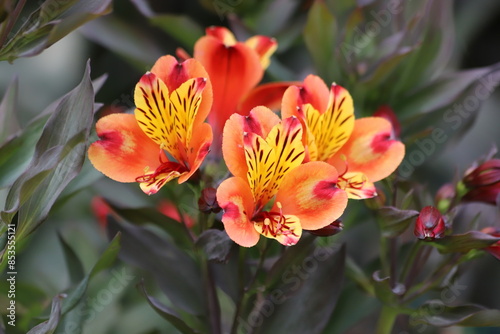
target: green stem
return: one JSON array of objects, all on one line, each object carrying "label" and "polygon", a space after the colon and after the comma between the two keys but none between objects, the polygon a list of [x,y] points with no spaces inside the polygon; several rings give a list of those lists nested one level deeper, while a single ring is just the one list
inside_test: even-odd
[{"label": "green stem", "polygon": [[205,280],[205,284],[207,295],[207,304],[210,321],[211,333],[213,334],[217,334],[221,333],[220,310],[220,306],[211,269],[210,264],[205,257],[203,265],[203,272]]},{"label": "green stem", "polygon": [[397,317],[398,313],[397,309],[390,307],[391,306],[384,305],[381,311],[377,325],[377,327],[376,334],[390,334],[394,325],[394,323]]},{"label": "green stem", "polygon": [[386,277],[390,275],[390,263],[388,260],[388,238],[381,236],[380,241],[380,254],[381,268],[383,276]]},{"label": "green stem", "polygon": [[239,290],[238,303],[237,303],[233,319],[233,321],[230,333],[235,334],[237,333],[238,325],[238,320],[240,316],[244,303],[245,291],[244,272],[246,260],[246,248],[239,247],[238,251],[239,255],[238,270]]}]

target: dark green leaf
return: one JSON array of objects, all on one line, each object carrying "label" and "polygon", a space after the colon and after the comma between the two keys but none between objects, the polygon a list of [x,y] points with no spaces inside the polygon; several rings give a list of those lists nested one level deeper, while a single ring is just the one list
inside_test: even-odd
[{"label": "dark green leaf", "polygon": [[181,43],[187,48],[192,49],[194,44],[198,39],[204,35],[204,32],[201,26],[195,21],[194,21],[187,16],[170,14],[164,14],[160,15],[157,15],[150,18],[150,22],[154,25],[162,29],[167,33],[176,39]]},{"label": "dark green leaf", "polygon": [[63,238],[59,233],[58,238],[61,245],[63,249],[63,252],[70,278],[71,283],[75,283],[80,281],[84,276],[84,269],[82,264],[80,260],[74,251],[71,247]]},{"label": "dark green leaf", "polygon": [[150,35],[138,29],[129,23],[111,15],[98,19],[88,23],[79,30],[89,39],[118,54],[122,56],[132,64],[143,72],[145,67],[150,68],[152,65],[163,53],[159,47],[155,44]]},{"label": "dark green leaf", "polygon": [[62,99],[46,124],[42,134],[36,145],[34,156],[28,168],[16,181],[10,190],[6,201],[5,210],[1,213],[3,221],[10,222],[15,213],[19,211],[17,234],[19,241],[34,230],[45,219],[54,203],[67,184],[78,174],[85,158],[87,142],[93,119],[94,93],[90,79],[90,64],[88,64],[85,73],[80,85]]},{"label": "dark green leaf", "polygon": [[46,321],[36,326],[30,330],[27,334],[52,334],[55,330],[59,323],[60,318],[61,314],[61,302],[64,297],[65,296],[59,295],[54,297],[52,301],[52,308],[50,318]]},{"label": "dark green leaf", "polygon": [[377,212],[377,219],[381,232],[384,237],[395,237],[402,234],[408,227],[413,220],[414,217],[418,216],[419,212],[414,210],[401,210],[395,207],[381,207]]},{"label": "dark green leaf", "polygon": [[429,243],[436,247],[442,253],[450,253],[454,252],[465,253],[471,250],[477,249],[481,249],[489,246],[496,242],[500,241],[500,238],[487,234],[477,231],[471,231],[464,234],[451,235],[444,238]]},{"label": "dark green leaf", "polygon": [[471,327],[496,327],[500,326],[500,310],[492,309],[487,309],[478,305],[472,305],[450,306],[446,305],[440,300],[432,300],[427,302],[411,315],[410,322],[413,325],[417,327],[422,326],[421,324],[426,324],[440,327],[455,326],[453,325]]},{"label": "dark green leaf", "polygon": [[108,232],[113,235],[120,230],[123,234],[122,247],[120,253],[120,257],[126,262],[150,272],[156,279],[159,286],[175,306],[191,314],[205,314],[204,303],[205,295],[201,278],[201,273],[199,268],[193,259],[187,254],[174,245],[171,241],[143,227],[134,226],[127,223],[117,221],[112,216],[108,216]]},{"label": "dark green leaf", "polygon": [[11,61],[19,57],[35,56],[80,26],[88,21],[111,12],[111,0],[90,0],[86,1],[70,0],[66,1],[54,0],[47,0],[34,12],[29,17],[9,41],[5,45],[0,51],[0,60],[7,60]]},{"label": "dark green leaf", "polygon": [[99,259],[93,267],[89,275],[85,276],[79,283],[75,288],[68,292],[67,296],[63,302],[62,311],[63,315],[72,310],[81,300],[84,296],[89,282],[92,277],[102,270],[107,268],[112,265],[115,261],[120,250],[121,234],[118,233],[113,239],[108,246]]},{"label": "dark green leaf", "polygon": [[318,72],[327,82],[334,80],[336,78],[331,78],[331,67],[335,65],[333,59],[334,46],[336,45],[336,40],[337,28],[334,16],[330,12],[324,2],[315,1],[309,11],[308,18],[304,32],[304,40],[308,50],[312,57]]},{"label": "dark green leaf", "polygon": [[226,232],[214,229],[210,229],[203,232],[200,236],[196,242],[196,245],[202,248],[207,256],[207,259],[211,261],[222,262],[226,262],[229,256],[231,249],[235,244],[228,236]]},{"label": "dark green leaf", "polygon": [[16,77],[11,83],[6,91],[0,104],[0,146],[11,136],[20,130],[16,115],[17,111],[18,97],[18,81]]},{"label": "dark green leaf", "polygon": [[107,202],[113,210],[127,221],[135,225],[153,224],[166,231],[178,246],[187,247],[192,247],[193,242],[190,237],[186,226],[173,219],[168,217],[164,214],[160,213],[158,209],[149,207],[143,208],[126,208],[119,204],[109,200]]},{"label": "dark green leaf", "polygon": [[137,285],[140,291],[146,299],[151,307],[161,316],[168,321],[183,334],[193,334],[200,333],[192,328],[183,320],[180,317],[174,310],[167,306],[159,302],[155,297],[149,296],[146,290],[143,282],[141,282]]},{"label": "dark green leaf", "polygon": [[[248,330],[248,327],[257,327],[253,333],[272,333],[279,334],[300,333],[317,334],[322,333],[334,309],[341,290],[344,270],[345,246],[335,248],[324,248],[316,247],[312,253],[297,267],[290,267],[282,275],[282,285],[269,293],[266,298],[257,304],[242,326]],[[286,291],[294,293],[289,299],[284,298]],[[318,287],[321,287],[321,293],[318,293]]]}]

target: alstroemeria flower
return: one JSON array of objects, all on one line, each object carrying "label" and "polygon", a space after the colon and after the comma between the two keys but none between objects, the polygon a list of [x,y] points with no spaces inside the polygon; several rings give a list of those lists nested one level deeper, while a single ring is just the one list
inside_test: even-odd
[{"label": "alstroemeria flower", "polygon": [[394,139],[391,122],[379,117],[369,117],[355,120],[353,101],[348,91],[339,85],[332,84],[330,91],[321,78],[313,75],[308,75],[301,86],[292,86],[287,89],[283,97],[282,106],[282,117],[298,116],[307,130],[304,134],[304,140],[307,150],[307,161],[324,161],[336,167],[340,174],[339,179],[339,187],[346,190],[350,199],[369,198],[376,195],[376,190],[373,183],[390,175],[402,161],[405,149],[402,143]]},{"label": "alstroemeria flower", "polygon": [[142,77],[136,86],[134,98],[136,106],[135,114],[111,114],[100,119],[95,126],[100,139],[91,145],[88,152],[90,160],[97,169],[107,176],[119,182],[139,182],[142,190],[148,194],[155,194],[166,182],[179,177],[178,183],[185,182],[197,170],[208,153],[212,140],[212,131],[210,125],[203,122],[210,110],[212,101],[212,92],[207,73],[199,62],[193,59],[179,63],[173,56],[164,56],[157,61],[151,70]]},{"label": "alstroemeria flower", "polygon": [[419,215],[416,220],[414,230],[414,234],[417,238],[422,239],[426,239],[431,240],[443,238],[446,230],[446,226],[445,221],[442,215],[439,210],[432,206],[426,206],[420,211]]},{"label": "alstroemeria flower", "polygon": [[[226,27],[208,27],[206,31],[206,35],[200,38],[194,46],[194,58],[201,62],[209,74],[213,87],[214,98],[212,111],[209,116],[209,121],[215,134],[213,150],[220,152],[222,130],[227,119],[234,113],[239,111],[238,106],[243,102],[244,98],[261,80],[270,61],[270,57],[277,47],[276,39],[264,36],[254,36],[243,42],[238,42],[232,33]],[[255,106],[260,105],[246,102],[245,105]],[[248,114],[249,110],[242,110],[242,114]],[[277,91],[282,94],[285,88]],[[280,99],[281,95],[273,94]]]},{"label": "alstroemeria flower", "polygon": [[222,220],[229,237],[241,246],[250,247],[257,243],[261,234],[269,238],[273,238],[285,245],[293,245],[298,242],[303,230],[317,230],[329,224],[342,214],[347,204],[347,194],[337,187],[337,170],[332,166],[323,162],[314,162],[302,164],[305,154],[302,138],[302,127],[298,118],[292,117],[282,120],[268,108],[261,106],[253,109],[248,116],[234,114],[225,124],[223,136],[223,155],[229,170],[234,176],[222,182],[217,191],[217,199],[224,212]]}]

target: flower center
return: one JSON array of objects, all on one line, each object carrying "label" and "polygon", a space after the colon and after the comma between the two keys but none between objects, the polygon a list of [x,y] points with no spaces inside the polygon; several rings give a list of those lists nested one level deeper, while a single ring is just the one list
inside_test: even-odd
[{"label": "flower center", "polygon": [[297,243],[302,233],[302,229],[300,224],[300,220],[294,215],[283,215],[281,204],[279,202],[275,205],[279,208],[279,212],[271,211],[268,212],[264,211],[254,217],[254,227],[259,233],[268,238],[274,238],[284,245],[289,246]]}]

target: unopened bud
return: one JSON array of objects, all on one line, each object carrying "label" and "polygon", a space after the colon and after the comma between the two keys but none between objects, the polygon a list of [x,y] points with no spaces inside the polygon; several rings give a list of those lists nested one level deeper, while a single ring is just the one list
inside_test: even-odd
[{"label": "unopened bud", "polygon": [[216,189],[214,188],[207,188],[203,189],[200,197],[198,201],[198,204],[199,210],[207,214],[211,212],[217,213],[221,211],[221,209],[219,205],[218,204],[216,196]]},{"label": "unopened bud", "polygon": [[444,237],[444,235],[446,228],[445,222],[440,212],[434,207],[430,206],[425,206],[420,212],[415,224],[414,233],[415,236],[420,239],[438,239]]},{"label": "unopened bud", "polygon": [[316,230],[308,230],[310,231],[307,231],[316,236],[325,237],[335,235],[339,233],[343,230],[343,225],[340,219],[336,220],[330,224],[320,229]]},{"label": "unopened bud", "polygon": [[[500,260],[500,241],[499,241],[485,248],[485,250],[499,260]],[[485,228],[480,231],[495,237],[499,237],[500,239],[500,228],[488,227]]]}]

